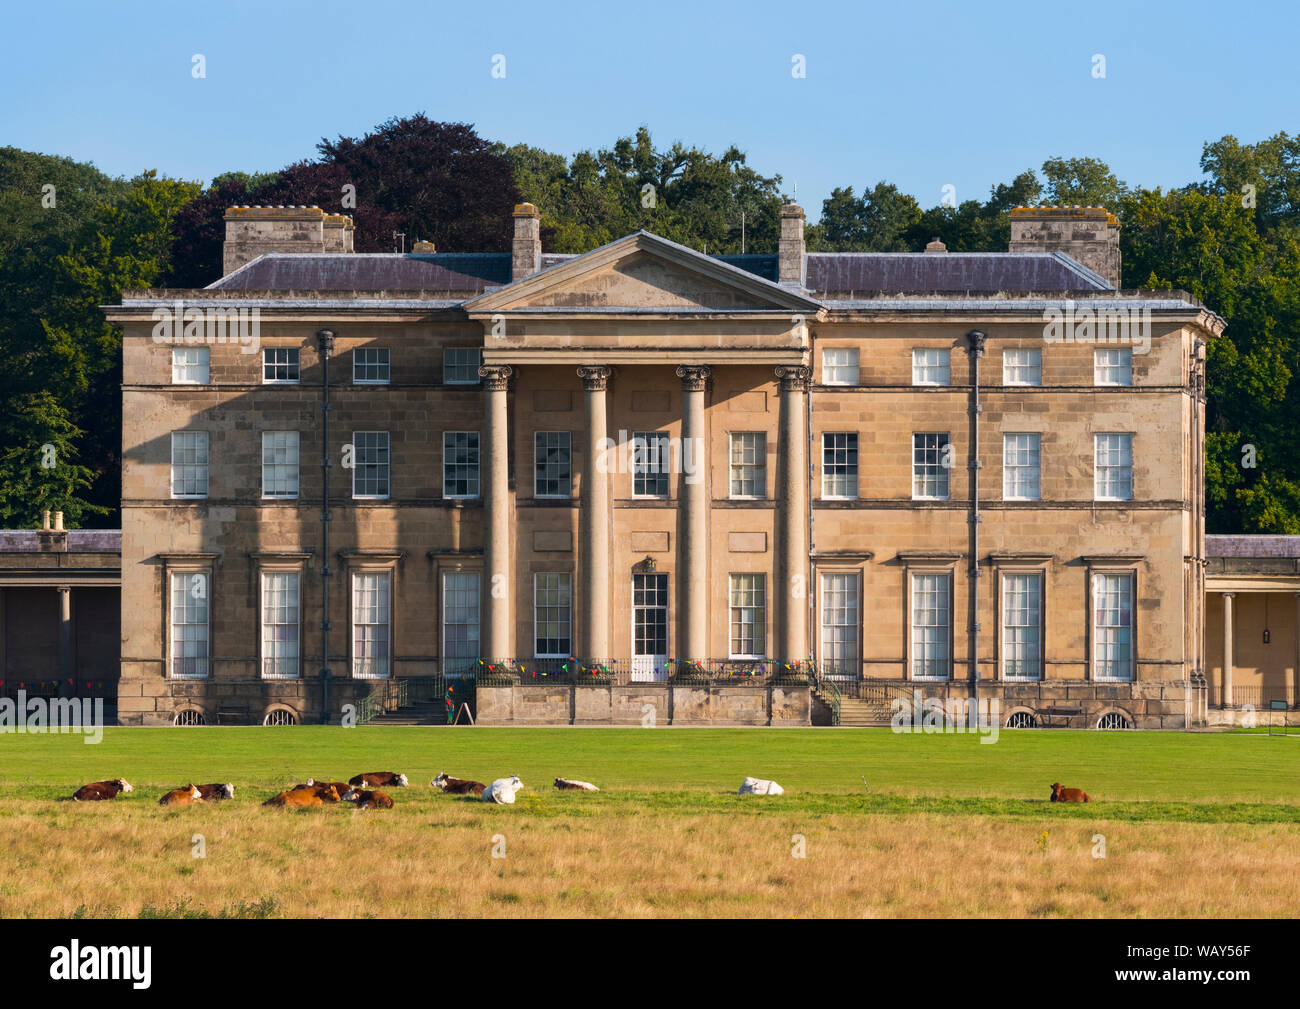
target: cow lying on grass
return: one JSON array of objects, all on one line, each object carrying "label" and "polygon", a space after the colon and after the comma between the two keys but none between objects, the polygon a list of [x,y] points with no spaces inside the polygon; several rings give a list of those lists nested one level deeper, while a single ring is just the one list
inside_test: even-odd
[{"label": "cow lying on grass", "polygon": [[595,792],[600,790],[597,786],[588,782],[557,777],[554,781],[554,788],[561,790],[578,790]]},{"label": "cow lying on grass", "polygon": [[506,778],[501,778],[494,781],[484,789],[480,797],[481,801],[502,804],[514,804],[516,792],[522,788],[522,782],[516,774]]},{"label": "cow lying on grass", "polygon": [[430,782],[432,786],[438,788],[446,794],[455,794],[460,795],[469,794],[477,796],[481,796],[486,787],[483,783],[471,780],[454,778],[442,772]]},{"label": "cow lying on grass", "polygon": [[352,788],[342,796],[342,801],[349,802],[355,802],[358,809],[380,808],[384,809],[393,808],[394,803],[391,797],[381,791],[375,790],[364,790]]},{"label": "cow lying on grass", "polygon": [[300,784],[293,787],[297,790],[314,789],[320,789],[333,787],[341,798],[352,786],[351,784],[337,781],[316,781],[315,779],[309,778],[305,784]]},{"label": "cow lying on grass", "polygon": [[84,785],[75,791],[72,797],[73,801],[95,801],[112,800],[120,793],[129,793],[133,791],[133,787],[123,777],[115,780],[105,780]]},{"label": "cow lying on grass", "polygon": [[263,803],[264,806],[271,806],[293,808],[302,808],[320,806],[340,802],[339,795],[333,786],[299,787],[282,792]]},{"label": "cow lying on grass", "polygon": [[233,784],[212,783],[214,784],[200,784],[195,786],[199,792],[201,797],[204,801],[218,801],[233,798],[234,792]]},{"label": "cow lying on grass", "polygon": [[780,795],[784,793],[784,789],[776,782],[747,776],[737,792],[741,795]]},{"label": "cow lying on grass", "polygon": [[379,787],[408,787],[408,780],[406,775],[388,771],[383,772],[369,772],[357,775],[350,779],[348,784],[354,787],[374,788]]},{"label": "cow lying on grass", "polygon": [[1087,793],[1080,789],[1074,788],[1066,788],[1058,783],[1053,783],[1051,787],[1052,791],[1050,802],[1089,802],[1090,798]]},{"label": "cow lying on grass", "polygon": [[169,791],[160,798],[159,805],[165,806],[174,805],[189,805],[203,801],[200,790],[192,784]]}]

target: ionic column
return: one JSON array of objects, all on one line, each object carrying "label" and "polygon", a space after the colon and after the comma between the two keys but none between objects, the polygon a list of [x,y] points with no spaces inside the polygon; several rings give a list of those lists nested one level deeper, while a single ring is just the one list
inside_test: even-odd
[{"label": "ionic column", "polygon": [[510,545],[509,470],[509,444],[507,390],[512,368],[507,365],[479,367],[486,395],[485,427],[483,457],[485,461],[483,487],[485,510],[485,563],[482,599],[484,612],[482,648],[486,659],[513,658],[511,615],[512,611],[512,589]]},{"label": "ionic column", "polygon": [[583,382],[587,421],[580,508],[580,553],[583,620],[582,624],[581,655],[588,660],[609,658],[610,505],[609,476],[605,458],[607,434],[606,391],[612,369],[606,366],[582,366],[576,370]]},{"label": "ionic column", "polygon": [[812,370],[805,366],[781,366],[775,370],[780,382],[780,413],[778,447],[779,491],[777,567],[773,596],[779,598],[780,624],[777,631],[777,658],[802,661],[809,658],[807,573],[809,536],[807,502],[807,393]]},{"label": "ionic column", "polygon": [[678,658],[708,659],[708,469],[707,434],[705,424],[705,393],[711,370],[708,366],[680,366],[675,370],[683,389],[682,436],[683,471],[680,477],[679,530],[681,564],[678,598]]},{"label": "ionic column", "polygon": [[1233,680],[1234,632],[1234,608],[1233,601],[1236,593],[1226,592],[1223,595],[1224,616],[1223,635],[1223,696],[1222,703],[1225,708],[1233,708]]}]

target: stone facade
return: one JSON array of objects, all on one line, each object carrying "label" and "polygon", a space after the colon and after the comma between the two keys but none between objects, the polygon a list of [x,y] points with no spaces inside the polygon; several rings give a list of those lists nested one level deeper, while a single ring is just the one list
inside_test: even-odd
[{"label": "stone facade", "polygon": [[[257,720],[278,703],[301,721],[331,716],[374,684],[354,673],[428,677],[482,659],[605,664],[617,673],[609,687],[480,687],[480,723],[638,724],[651,703],[663,724],[808,724],[807,689],[671,684],[665,673],[694,662],[722,669],[812,661],[852,683],[923,681],[928,692],[968,690],[974,666],[981,695],[1082,707],[1092,722],[1115,706],[1135,725],[1171,728],[1185,719],[1187,685],[1203,672],[1203,350],[1223,321],[1181,292],[1121,292],[1066,259],[1067,292],[988,279],[989,293],[972,293],[972,276],[1004,277],[1006,256],[826,257],[803,250],[803,210],[787,205],[776,257],[710,257],[643,232],[574,258],[543,255],[535,207],[516,207],[514,248],[500,256],[371,256],[369,288],[358,287],[348,254],[303,259],[313,290],[276,282],[279,257],[264,257],[205,291],[129,291],[108,316],[124,328],[123,697],[138,723],[163,724],[188,705],[210,720],[225,701]],[[258,344],[209,343],[206,381],[175,383],[173,345],[157,340],[156,313],[180,300],[190,308],[258,308]],[[1148,345],[1131,347],[1131,384],[1098,383],[1097,344],[1045,338],[1047,313],[1066,306],[1146,317]],[[232,209],[226,265],[261,250],[290,255],[326,224],[262,208]],[[1089,238],[1026,225],[1015,241],[1036,244],[1035,270],[1062,269],[1053,242],[1118,276],[1118,263],[1088,250],[1112,240],[1107,221]],[[296,433],[295,494],[267,498],[264,433]],[[176,497],[176,431],[206,440],[203,496]],[[1008,434],[1037,446],[1037,497],[1006,493]],[[1128,496],[1097,493],[1098,435],[1120,434]],[[869,289],[890,270],[949,269],[967,290]],[[637,473],[627,447],[643,431],[668,439],[668,473]],[[384,436],[383,487],[359,494],[357,459],[369,432]],[[266,594],[282,572],[292,576],[298,602],[291,620],[271,629]],[[177,678],[178,639],[204,633],[203,680]],[[270,642],[292,640],[293,679],[267,679]],[[331,332],[329,442],[322,440],[322,329]],[[293,380],[267,381],[280,350],[298,362]],[[1020,351],[1036,352],[1037,383],[1014,371]],[[176,585],[201,585],[203,599],[178,611]],[[1036,679],[1025,685],[1008,676],[1013,651]],[[330,590],[328,656],[320,648],[325,584]],[[1032,583],[1035,605],[1011,605],[1008,592]],[[321,457],[331,460],[329,501],[324,501]],[[316,676],[331,669],[328,706]]]}]

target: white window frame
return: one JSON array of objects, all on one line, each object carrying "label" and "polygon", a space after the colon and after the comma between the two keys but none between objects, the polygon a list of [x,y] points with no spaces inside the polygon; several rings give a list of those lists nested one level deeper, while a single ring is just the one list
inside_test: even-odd
[{"label": "white window frame", "polygon": [[820,580],[819,607],[819,663],[822,669],[837,668],[838,672],[826,673],[833,679],[858,680],[861,676],[862,665],[861,646],[861,612],[860,597],[862,580],[861,571],[822,571]]},{"label": "white window frame", "polygon": [[[358,347],[353,350],[352,358],[353,366],[353,385],[389,385],[391,381],[391,357],[389,348],[381,347]],[[383,378],[359,378],[357,373],[363,369],[382,369]],[[362,359],[371,357],[375,356],[374,360]]]},{"label": "white window frame", "polygon": [[[951,680],[953,675],[953,594],[954,580],[952,571],[920,570],[909,570],[908,614],[909,628],[908,678],[920,682],[943,682]],[[917,623],[922,599],[928,601],[934,594],[934,588],[921,582],[936,579],[943,584],[944,604],[942,608],[931,606],[925,608],[926,614],[941,614],[943,619],[925,623]],[[926,674],[918,676],[917,667],[941,663],[945,667],[942,675]],[[940,645],[943,653],[931,658],[927,653]]]},{"label": "white window frame", "polygon": [[912,348],[912,384],[916,386],[934,386],[943,387],[951,385],[951,348]]},{"label": "white window frame", "polygon": [[[729,658],[739,660],[755,660],[767,658],[767,575],[761,572],[739,572],[729,574],[728,589],[728,640]],[[738,603],[738,593],[750,593],[747,600],[742,596]],[[747,651],[742,648],[746,644],[757,646]]]},{"label": "white window frame", "polygon": [[1003,435],[1003,499],[1009,501],[1041,501],[1041,434],[1036,432],[1008,432]]},{"label": "white window frame", "polygon": [[[296,431],[263,431],[262,436],[261,495],[263,499],[293,500],[298,498],[300,493],[300,433]],[[292,490],[272,489],[280,484],[277,474],[283,475],[290,474],[292,478],[284,481],[286,487],[291,484]]]},{"label": "white window frame", "polygon": [[[296,385],[301,383],[301,358],[300,347],[262,347],[262,385]],[[268,377],[268,369],[286,368],[292,377]],[[284,361],[278,360],[280,355],[284,355]],[[268,360],[268,356],[274,356],[275,360]]]},{"label": "white window frame", "polygon": [[[573,456],[571,431],[534,431],[534,497],[541,499],[571,499],[573,492]],[[565,485],[563,491],[544,493],[539,489],[543,483],[561,483]],[[551,459],[550,453],[564,451],[564,462]],[[563,472],[562,476],[552,476],[553,469],[556,474]]]},{"label": "white window frame", "polygon": [[[481,607],[482,571],[446,571],[442,573],[441,670],[444,676],[458,678],[472,671],[475,659],[481,657],[482,639],[482,612]],[[453,655],[447,628],[466,628],[465,644],[472,647],[474,655]],[[464,584],[453,587],[453,581]],[[471,609],[473,619],[467,619]]]},{"label": "white window frame", "polygon": [[[443,349],[443,385],[471,386],[480,385],[482,380],[478,373],[478,369],[482,363],[482,349],[478,347],[448,347]],[[474,355],[472,364],[456,360],[456,355]],[[456,372],[462,373],[462,377],[454,378],[447,377]],[[464,377],[463,373],[466,368],[470,369],[471,373],[470,377]]]},{"label": "white window frame", "polygon": [[[210,384],[210,347],[174,347],[172,351],[172,385],[203,385]],[[202,376],[190,378],[184,376],[192,372]]]},{"label": "white window frame", "polygon": [[[442,481],[442,492],[444,499],[455,500],[469,500],[478,499],[481,495],[481,455],[482,439],[479,431],[443,431]],[[451,493],[448,486],[459,478],[452,471],[453,467],[457,471],[464,470],[467,475],[463,479],[472,489],[464,493]],[[452,450],[472,453],[472,462],[451,461]],[[465,438],[465,444],[461,446],[449,445],[449,439],[461,438]]]},{"label": "white window frame", "polygon": [[[533,577],[533,658],[569,658],[573,653],[573,618],[574,614],[573,575],[569,572],[536,572]],[[545,620],[567,628],[568,648],[562,651],[538,651],[538,644],[542,640],[539,632],[543,621],[542,610],[555,611],[554,617],[548,612]],[[544,591],[556,593],[567,589],[567,602],[542,602],[538,585],[543,579],[548,580]],[[547,640],[557,642],[567,640],[557,635]],[[551,578],[556,580],[552,585]]]},{"label": "white window frame", "polygon": [[[1100,432],[1094,434],[1094,501],[1133,501],[1134,474],[1133,469],[1133,434],[1129,432]],[[1121,493],[1127,487],[1127,493]],[[1112,454],[1117,450],[1118,456]]]},{"label": "white window frame", "polygon": [[1042,385],[1042,348],[1004,348],[1003,353],[1003,386],[1014,386],[1036,387]]},{"label": "white window frame", "polygon": [[860,381],[859,349],[855,348],[833,348],[829,347],[822,350],[822,384],[837,386],[857,386]]},{"label": "white window frame", "polygon": [[[349,655],[351,678],[367,680],[388,679],[393,675],[393,612],[394,578],[391,569],[362,568],[352,571],[350,580],[349,619],[350,646]],[[382,614],[378,595],[364,614],[360,613],[365,596],[362,591],[369,579],[380,579],[365,591],[375,594],[382,585]],[[360,628],[384,628],[382,637],[377,633],[362,642],[357,639]]]},{"label": "white window frame", "polygon": [[1129,387],[1133,385],[1132,348],[1095,348],[1094,353],[1094,382],[1095,386],[1116,387]]},{"label": "white window frame", "polygon": [[[353,456],[352,483],[352,498],[358,500],[390,500],[392,487],[391,474],[391,439],[388,431],[355,431],[352,438]],[[374,467],[377,474],[382,467],[383,478],[382,483],[384,492],[366,493],[358,492],[358,478],[370,470],[363,471],[363,466]],[[365,450],[383,454],[383,462],[362,462],[362,446],[360,440],[362,436],[374,436],[378,439],[382,437],[382,442],[378,441],[373,445],[367,445]],[[376,486],[381,485],[376,478]]]},{"label": "white window frame", "polygon": [[[951,490],[951,467],[943,465],[943,459],[947,454],[952,441],[948,432],[914,432],[912,436],[912,500],[950,500]],[[928,478],[942,475],[942,493],[928,494],[919,492],[926,488]],[[918,439],[935,439],[934,445],[923,443],[918,444]],[[936,455],[938,461],[932,462],[929,457],[932,453]],[[918,462],[918,452],[924,453]]]},{"label": "white window frame", "polygon": [[[655,431],[633,432],[631,451],[631,463],[633,482],[632,496],[637,499],[668,499],[670,487],[670,439],[667,432]],[[656,487],[662,486],[662,491],[649,492],[641,488],[648,485],[651,480]]]},{"label": "white window frame", "polygon": [[856,500],[859,495],[859,437],[857,432],[823,432],[821,441],[822,453],[822,500]]},{"label": "white window frame", "polygon": [[[210,483],[210,436],[208,431],[175,431],[171,436],[170,490],[172,499],[199,500],[209,497]],[[176,491],[179,476],[183,486],[188,486],[187,471],[193,470],[193,476],[201,476],[202,491]],[[177,461],[178,448],[183,452],[193,452],[197,455],[193,461]],[[185,444],[192,438],[193,442],[192,447]]]},{"label": "white window frame", "polygon": [[[1092,641],[1092,678],[1097,682],[1113,683],[1134,682],[1136,667],[1136,570],[1091,570],[1090,575],[1090,630]],[[1103,668],[1121,670],[1124,674],[1102,673]],[[1127,653],[1123,660],[1117,657],[1121,650]],[[1121,605],[1127,600],[1127,611]],[[1112,612],[1115,622],[1110,622]],[[1113,601],[1118,605],[1107,605]]]},{"label": "white window frame", "polygon": [[[196,569],[171,569],[169,573],[167,603],[168,641],[169,645],[168,664],[168,678],[182,680],[201,680],[210,678],[212,657],[211,590],[212,581],[209,571]],[[202,627],[202,635],[188,636],[183,630],[178,640],[177,629]],[[193,661],[195,672],[178,672],[177,667],[183,661]],[[185,619],[177,620],[177,594],[184,598],[181,615]],[[203,578],[201,595],[195,596],[196,578]],[[191,649],[177,647],[190,642],[201,643],[202,647]],[[182,650],[196,652],[192,655],[179,655]]]},{"label": "white window frame", "polygon": [[[729,433],[729,498],[733,500],[767,500],[767,434],[761,431],[744,431]],[[758,493],[737,492],[737,485],[757,485]],[[739,447],[740,460],[736,461]]]},{"label": "white window frame", "polygon": [[[302,579],[300,569],[264,568],[260,575],[260,598],[259,605],[261,678],[272,680],[297,679],[301,677],[302,650]],[[277,600],[276,613],[272,615],[270,602],[274,589],[272,583],[280,579],[289,579],[292,584],[292,593],[285,591],[283,599]],[[292,654],[274,654],[286,645],[292,645]],[[277,628],[292,629],[288,635],[270,633]],[[276,667],[282,664],[287,667],[291,661],[292,672],[282,672]],[[287,617],[283,619],[267,620],[271,615]],[[293,620],[287,619],[292,612]]]},{"label": "white window frame", "polygon": [[[1008,682],[1037,682],[1043,680],[1045,625],[1045,571],[1004,570],[1000,573],[1000,626],[1001,678]],[[1014,671],[1020,663],[1032,662],[1037,673],[1029,675]],[[1027,578],[1034,588],[1027,592],[1013,588],[1013,582]],[[1027,602],[1032,599],[1036,606],[1031,610]],[[1023,599],[1027,605],[1012,606]],[[1031,643],[1027,638],[1031,630],[1034,639]],[[1027,622],[1026,617],[1031,614],[1033,622]],[[1032,646],[1032,657],[1026,654]]]}]

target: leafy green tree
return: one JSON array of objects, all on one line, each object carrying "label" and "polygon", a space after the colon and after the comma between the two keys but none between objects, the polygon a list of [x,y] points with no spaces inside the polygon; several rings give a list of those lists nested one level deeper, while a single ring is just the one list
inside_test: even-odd
[{"label": "leafy green tree", "polygon": [[1104,162],[1093,158],[1069,158],[1052,157],[1043,163],[1042,169],[1046,184],[1047,201],[1052,205],[1071,206],[1101,206],[1114,211],[1128,192],[1126,184],[1119,180]]}]

